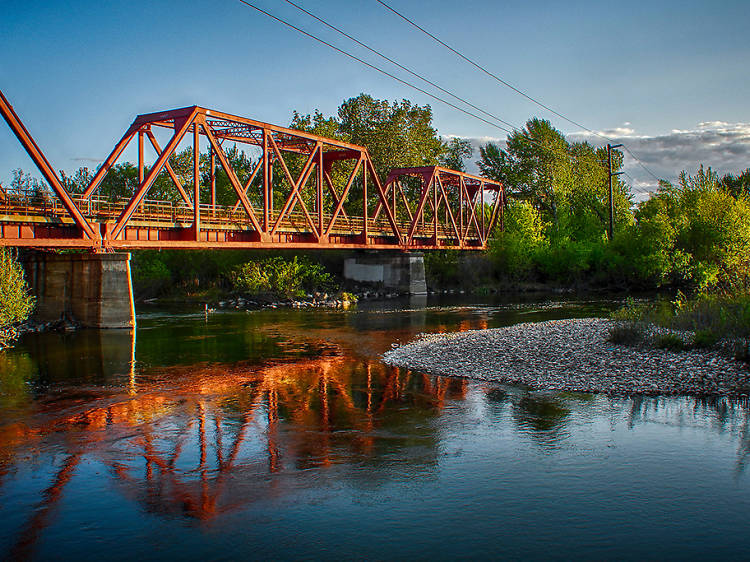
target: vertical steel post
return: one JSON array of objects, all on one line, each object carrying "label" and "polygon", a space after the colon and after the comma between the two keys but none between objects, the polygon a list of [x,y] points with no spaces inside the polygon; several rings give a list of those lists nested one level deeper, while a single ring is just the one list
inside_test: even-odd
[{"label": "vertical steel post", "polygon": [[138,130],[138,179],[139,185],[143,183],[144,179],[144,133],[142,129]]},{"label": "vertical steel post", "polygon": [[216,200],[216,157],[215,152],[212,147],[210,150],[210,199],[212,214],[213,214],[215,210]]},{"label": "vertical steel post", "polygon": [[319,141],[317,144],[317,149],[319,152],[317,166],[317,195],[319,232],[319,236],[323,236],[325,227],[324,222],[323,207],[323,145]]},{"label": "vertical steel post", "polygon": [[397,195],[396,182],[391,183],[392,195],[392,203],[393,207],[392,212],[394,220],[398,221],[397,216]]},{"label": "vertical steel post", "polygon": [[480,182],[480,187],[479,185],[480,193],[480,201],[481,223],[481,229],[482,233],[481,237],[483,241],[487,239],[487,235],[485,223],[485,219],[484,196],[484,184]]},{"label": "vertical steel post", "polygon": [[263,141],[263,151],[262,155],[263,161],[263,194],[264,216],[263,228],[265,232],[269,232],[270,191],[269,162],[269,151],[267,131],[263,129],[262,137]]},{"label": "vertical steel post", "polygon": [[274,201],[274,192],[273,175],[274,177],[273,165],[275,156],[272,152],[268,157],[269,158],[268,162],[269,170],[268,168],[269,176],[268,186],[269,200],[269,212],[271,219],[269,220],[273,221]]},{"label": "vertical steel post", "polygon": [[437,175],[434,175],[432,179],[433,199],[433,216],[434,234],[435,246],[438,246],[438,203],[437,180]]},{"label": "vertical steel post", "polygon": [[367,167],[366,163],[363,167],[363,242],[366,246],[368,243],[368,217],[367,176]]},{"label": "vertical steel post", "polygon": [[464,225],[464,198],[465,182],[463,177],[460,177],[459,184],[459,227],[461,235],[461,238],[458,243],[462,246],[465,238]]},{"label": "vertical steel post", "polygon": [[[138,180],[139,186],[142,185],[145,177],[144,170],[144,135],[142,127],[138,132]],[[142,210],[145,202],[141,202],[140,209]]]},{"label": "vertical steel post", "polygon": [[200,131],[198,122],[193,124],[193,172],[194,194],[193,198],[194,210],[194,231],[196,241],[200,241],[200,151],[199,142],[200,138],[199,131]]}]

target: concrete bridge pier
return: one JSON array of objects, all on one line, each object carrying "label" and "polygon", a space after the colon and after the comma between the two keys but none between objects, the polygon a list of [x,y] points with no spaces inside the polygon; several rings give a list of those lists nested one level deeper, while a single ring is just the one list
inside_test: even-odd
[{"label": "concrete bridge pier", "polygon": [[32,252],[24,261],[27,280],[37,302],[34,318],[39,322],[57,321],[63,319],[72,320],[85,327],[98,328],[134,328],[136,324],[130,267],[130,253],[62,254]]},{"label": "concrete bridge pier", "polygon": [[344,278],[359,282],[381,284],[385,288],[404,294],[415,295],[423,295],[427,293],[423,253],[411,252],[388,253],[380,252],[367,253],[346,259],[344,265]]}]

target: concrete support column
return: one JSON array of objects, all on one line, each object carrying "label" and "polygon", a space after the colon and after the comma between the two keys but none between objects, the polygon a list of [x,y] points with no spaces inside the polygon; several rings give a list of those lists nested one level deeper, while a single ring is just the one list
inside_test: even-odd
[{"label": "concrete support column", "polygon": [[403,294],[418,295],[427,294],[423,253],[409,252],[396,253],[368,253],[352,258],[346,259],[344,265],[344,278],[359,282],[378,284],[382,284],[384,288],[391,289]]},{"label": "concrete support column", "polygon": [[130,253],[94,254],[57,254],[36,252],[29,255],[25,261],[26,275],[31,290],[38,301],[34,315],[36,320],[44,322],[68,319],[76,322],[85,327],[100,328],[135,328],[135,317],[130,268]]}]

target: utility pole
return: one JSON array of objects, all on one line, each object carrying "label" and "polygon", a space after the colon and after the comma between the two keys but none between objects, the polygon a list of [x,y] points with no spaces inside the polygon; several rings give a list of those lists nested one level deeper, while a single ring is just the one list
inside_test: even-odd
[{"label": "utility pole", "polygon": [[621,175],[624,172],[612,172],[612,149],[618,148],[623,146],[622,144],[612,145],[607,143],[608,165],[608,180],[609,202],[609,222],[608,235],[610,242],[613,238],[614,232],[614,204],[612,180],[613,176]]}]

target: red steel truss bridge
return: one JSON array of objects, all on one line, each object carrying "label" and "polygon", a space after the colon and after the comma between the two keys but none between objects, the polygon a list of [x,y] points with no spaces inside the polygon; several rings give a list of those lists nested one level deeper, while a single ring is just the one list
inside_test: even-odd
[{"label": "red steel truss bridge", "polygon": [[[0,91],[0,112],[52,190],[29,193],[0,188],[0,246],[20,246],[36,248],[86,248],[98,251],[145,248],[181,249],[296,248],[358,248],[416,250],[435,249],[484,249],[493,226],[503,220],[504,186],[498,182],[437,166],[392,169],[383,184],[365,147],[195,106],[138,116],[99,168],[82,194],[68,191],[4,95]],[[98,194],[103,181],[131,142],[137,143],[138,185],[130,198],[115,199]],[[232,167],[225,143],[260,153],[250,172],[243,173]],[[215,176],[219,167],[225,172],[237,201],[232,205],[217,205]],[[155,200],[147,198],[159,176],[167,177],[175,196],[172,200]],[[192,161],[188,172],[175,170],[169,159],[182,146],[192,146]],[[210,179],[201,176],[200,148],[203,144],[210,155]],[[146,162],[146,148],[157,154],[154,161]]]}]

